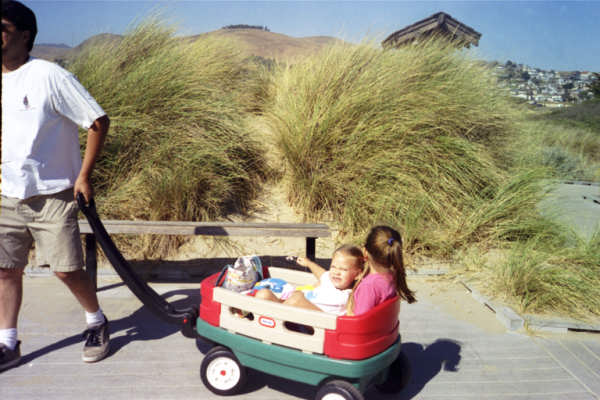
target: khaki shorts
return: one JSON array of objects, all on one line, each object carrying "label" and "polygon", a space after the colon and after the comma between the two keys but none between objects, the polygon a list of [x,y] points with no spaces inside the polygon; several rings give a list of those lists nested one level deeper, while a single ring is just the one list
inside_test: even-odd
[{"label": "khaki shorts", "polygon": [[83,268],[83,259],[80,235],[77,218],[78,208],[73,196],[73,188],[56,194],[35,196],[24,200],[2,196],[0,207],[0,268],[23,268],[27,265],[29,253],[34,241],[37,265],[49,265],[52,271],[59,272],[70,272]]}]

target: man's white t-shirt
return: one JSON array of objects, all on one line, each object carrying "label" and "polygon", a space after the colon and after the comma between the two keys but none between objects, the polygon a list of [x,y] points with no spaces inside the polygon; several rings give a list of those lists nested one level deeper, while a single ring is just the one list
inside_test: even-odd
[{"label": "man's white t-shirt", "polygon": [[79,144],[78,125],[87,130],[95,120],[106,114],[73,74],[53,63],[35,58],[31,58],[17,70],[2,74],[2,134],[1,195],[22,199],[37,195],[58,193],[73,186],[81,168],[81,157]]}]

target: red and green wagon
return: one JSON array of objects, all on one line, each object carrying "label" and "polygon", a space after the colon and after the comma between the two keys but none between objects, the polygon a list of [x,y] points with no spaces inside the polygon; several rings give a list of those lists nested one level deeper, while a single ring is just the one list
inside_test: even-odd
[{"label": "red and green wagon", "polygon": [[[302,309],[241,294],[222,287],[223,273],[215,273],[201,282],[201,303],[185,309],[176,309],[138,277],[113,243],[97,215],[93,201],[87,205],[80,196],[78,202],[106,256],[125,283],[142,302],[158,317],[167,322],[179,325],[184,335],[191,338],[201,338],[214,345],[203,358],[200,369],[201,379],[208,389],[219,396],[240,393],[244,388],[247,368],[317,387],[316,400],[360,400],[367,389],[373,385],[379,390],[386,392],[397,392],[405,386],[410,376],[410,366],[401,349],[398,318],[400,306],[400,298],[390,299],[364,314],[357,316],[338,316],[322,312]],[[314,283],[315,277],[307,272],[276,267],[263,267],[263,277],[279,278],[298,286]]]}]

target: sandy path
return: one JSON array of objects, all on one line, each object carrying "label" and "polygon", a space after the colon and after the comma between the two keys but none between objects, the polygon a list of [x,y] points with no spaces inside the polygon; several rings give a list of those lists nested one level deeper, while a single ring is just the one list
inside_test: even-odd
[{"label": "sandy path", "polygon": [[[185,259],[203,257],[235,257],[252,254],[278,256],[296,255],[296,256],[305,254],[306,242],[304,238],[249,237],[234,237],[223,239],[196,237],[181,247],[176,259]],[[270,185],[264,188],[260,197],[254,202],[252,215],[246,216],[233,216],[230,221],[235,222],[305,223],[327,223],[332,230],[332,236],[328,238],[319,238],[316,242],[316,258],[330,258],[332,253],[336,246],[337,228],[329,221],[306,221],[288,204],[284,190],[281,186]]]}]

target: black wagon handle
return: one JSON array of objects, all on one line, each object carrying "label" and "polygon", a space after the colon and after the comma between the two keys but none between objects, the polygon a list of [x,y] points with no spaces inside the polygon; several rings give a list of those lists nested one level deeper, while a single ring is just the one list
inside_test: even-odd
[{"label": "black wagon handle", "polygon": [[91,198],[89,202],[86,203],[86,201],[84,195],[80,192],[76,194],[76,199],[79,207],[85,215],[87,210],[95,210],[95,201],[93,197]]},{"label": "black wagon handle", "polygon": [[197,316],[197,308],[193,306],[185,309],[177,309],[171,304],[166,301],[135,273],[130,265],[122,255],[108,234],[97,213],[93,197],[87,204],[82,193],[78,193],[76,197],[79,207],[85,216],[96,239],[103,251],[106,257],[123,281],[142,303],[146,306],[158,317],[167,322],[180,325],[184,336],[195,337],[194,327]]}]

